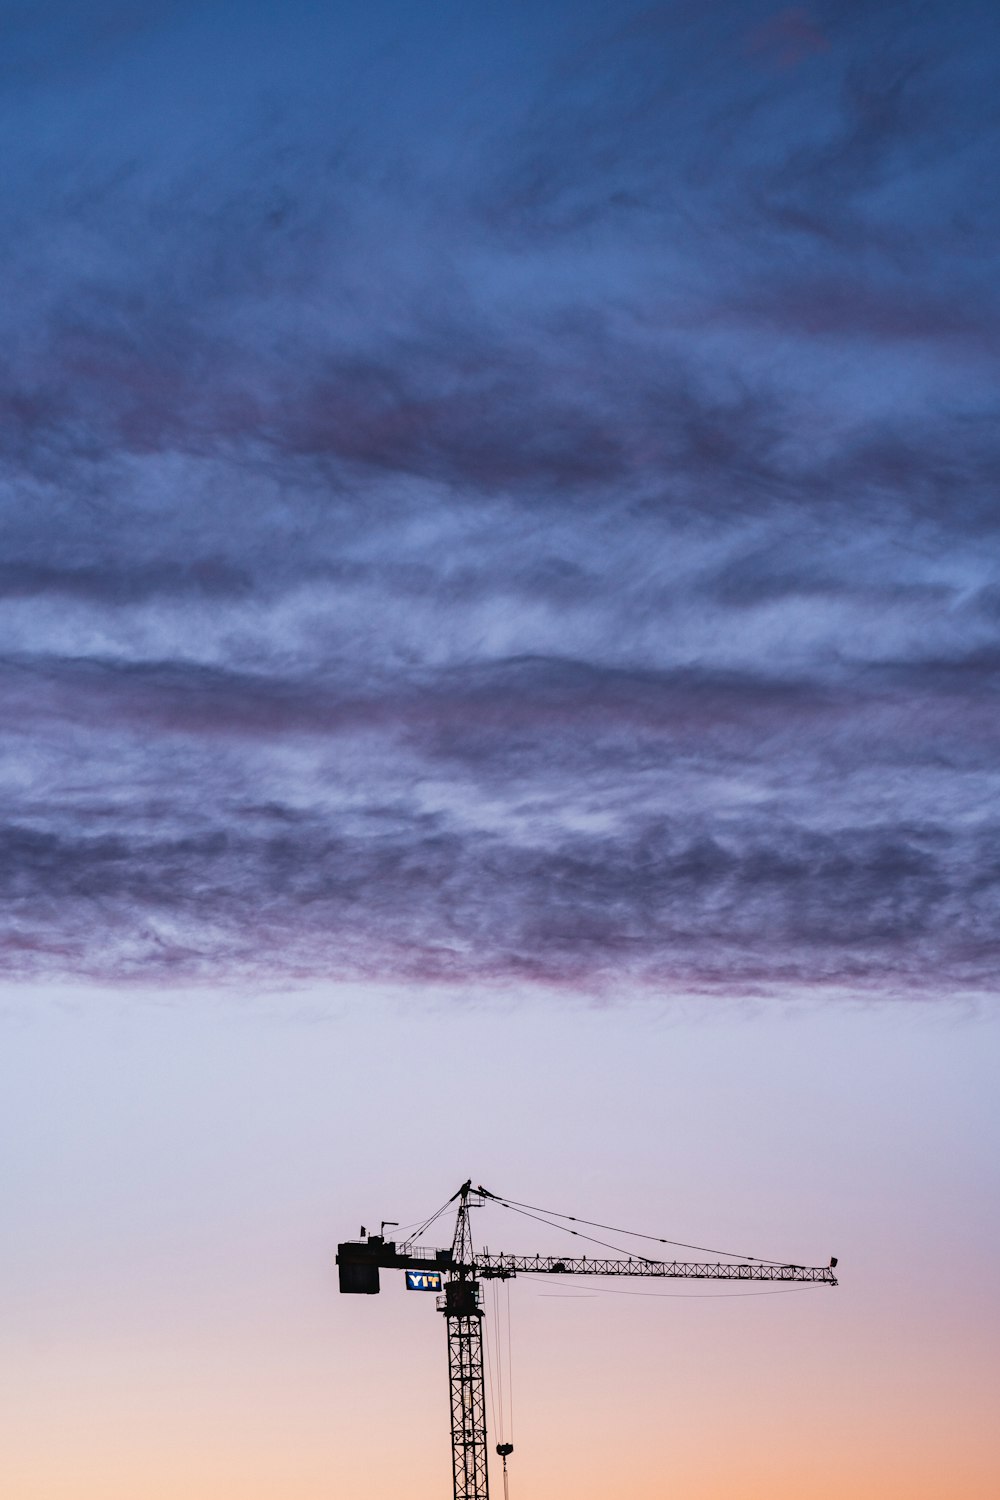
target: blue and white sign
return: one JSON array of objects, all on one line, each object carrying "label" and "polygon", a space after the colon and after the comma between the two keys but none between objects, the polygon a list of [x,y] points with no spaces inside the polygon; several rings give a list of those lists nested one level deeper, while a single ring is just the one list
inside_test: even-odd
[{"label": "blue and white sign", "polygon": [[405,1273],[407,1290],[440,1292],[442,1288],[442,1273],[437,1271],[427,1271],[407,1270]]}]

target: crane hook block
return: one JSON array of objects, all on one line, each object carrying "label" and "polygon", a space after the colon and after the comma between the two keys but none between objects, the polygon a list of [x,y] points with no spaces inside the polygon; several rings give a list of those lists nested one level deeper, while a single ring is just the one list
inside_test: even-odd
[{"label": "crane hook block", "polygon": [[513,1443],[503,1443],[496,1446],[496,1453],[504,1459],[513,1452]]}]

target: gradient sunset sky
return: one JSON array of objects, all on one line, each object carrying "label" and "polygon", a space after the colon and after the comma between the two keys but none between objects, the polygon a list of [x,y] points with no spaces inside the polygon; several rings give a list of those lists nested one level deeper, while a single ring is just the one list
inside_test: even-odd
[{"label": "gradient sunset sky", "polygon": [[[3,292],[0,302],[0,842],[0,1192],[0,1492],[14,1500],[446,1500],[449,1484],[443,1320],[387,1277],[381,1299],[337,1298],[331,1249],[364,1222],[420,1219],[470,1175],[505,1195],[670,1236],[813,1264],[841,1256],[843,1286],[731,1302],[677,1282],[666,1295],[514,1283],[515,1500],[905,1500],[992,1500],[1000,1492],[998,1235],[1000,872],[1000,193],[1000,8],[992,3],[614,3],[402,4],[245,0],[0,0]],[[475,1231],[495,1248],[561,1250],[545,1227],[496,1224],[485,1209]]]}]

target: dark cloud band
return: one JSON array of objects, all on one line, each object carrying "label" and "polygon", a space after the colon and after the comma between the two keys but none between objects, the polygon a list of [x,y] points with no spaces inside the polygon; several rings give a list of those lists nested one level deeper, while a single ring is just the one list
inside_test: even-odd
[{"label": "dark cloud band", "polygon": [[[7,974],[263,982],[326,977],[744,994],[813,986],[868,993],[990,992],[997,961],[998,567],[995,208],[983,187],[999,129],[985,57],[996,40],[996,8],[819,6],[776,15],[766,7],[542,8],[454,29],[443,11],[352,10],[248,5],[235,30],[223,6],[95,4],[12,24],[11,49],[25,64],[0,101],[15,122],[1,219],[13,255],[0,328],[1,909]],[[226,35],[225,90],[202,64]]]}]

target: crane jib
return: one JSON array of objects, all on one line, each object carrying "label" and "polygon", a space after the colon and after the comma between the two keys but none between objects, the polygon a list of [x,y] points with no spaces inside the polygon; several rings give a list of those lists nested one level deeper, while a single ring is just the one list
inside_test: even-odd
[{"label": "crane jib", "polygon": [[832,1266],[812,1267],[755,1262],[664,1262],[635,1258],[631,1259],[584,1257],[577,1258],[511,1255],[485,1252],[476,1256],[475,1272],[483,1278],[529,1273],[656,1278],[806,1282],[836,1286],[837,1282]]},{"label": "crane jib", "polygon": [[813,1267],[765,1262],[742,1262],[656,1261],[639,1257],[625,1258],[528,1256],[486,1251],[475,1253],[468,1264],[457,1264],[450,1249],[415,1252],[373,1235],[367,1241],[345,1242],[337,1247],[342,1292],[376,1293],[379,1289],[379,1269],[401,1269],[407,1273],[407,1289],[441,1291],[443,1273],[491,1279],[515,1277],[517,1273],[737,1281],[789,1282],[838,1285],[833,1266]]}]

